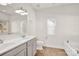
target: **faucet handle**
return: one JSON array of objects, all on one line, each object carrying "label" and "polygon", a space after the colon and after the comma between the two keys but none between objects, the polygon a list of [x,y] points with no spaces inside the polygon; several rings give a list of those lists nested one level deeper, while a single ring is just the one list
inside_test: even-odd
[{"label": "faucet handle", "polygon": [[26,35],[22,35],[23,39],[25,36]]}]

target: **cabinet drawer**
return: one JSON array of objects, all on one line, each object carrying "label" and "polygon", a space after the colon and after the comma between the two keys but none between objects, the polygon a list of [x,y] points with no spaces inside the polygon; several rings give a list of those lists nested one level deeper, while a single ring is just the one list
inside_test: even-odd
[{"label": "cabinet drawer", "polygon": [[36,43],[37,39],[33,38],[35,39],[32,39],[26,43],[27,49],[26,47],[27,55],[28,56],[34,56],[36,52],[37,43],[36,45]]},{"label": "cabinet drawer", "polygon": [[24,49],[17,54],[14,56],[26,56],[26,49]]},{"label": "cabinet drawer", "polygon": [[9,51],[2,56],[14,56],[18,53],[24,49],[25,49],[26,45],[27,44],[23,44]]}]

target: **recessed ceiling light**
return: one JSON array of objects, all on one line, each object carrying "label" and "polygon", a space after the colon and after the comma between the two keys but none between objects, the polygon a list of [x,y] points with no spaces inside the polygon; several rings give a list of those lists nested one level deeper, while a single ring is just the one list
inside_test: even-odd
[{"label": "recessed ceiling light", "polygon": [[40,4],[35,5],[38,7],[40,7]]}]

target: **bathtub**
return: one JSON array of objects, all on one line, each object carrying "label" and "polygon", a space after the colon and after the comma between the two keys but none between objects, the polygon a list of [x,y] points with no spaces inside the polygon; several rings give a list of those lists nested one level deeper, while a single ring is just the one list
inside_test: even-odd
[{"label": "bathtub", "polygon": [[[64,49],[68,56],[79,56],[79,50],[77,50],[79,47],[77,46],[76,48],[76,44],[71,43],[73,42],[67,41],[65,42],[64,43]],[[75,43],[76,43],[76,42],[75,41]]]}]

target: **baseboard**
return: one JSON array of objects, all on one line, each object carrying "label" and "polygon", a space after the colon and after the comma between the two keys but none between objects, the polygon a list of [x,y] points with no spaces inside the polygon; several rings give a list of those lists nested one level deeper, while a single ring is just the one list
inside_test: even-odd
[{"label": "baseboard", "polygon": [[64,49],[63,47],[59,46],[48,45],[44,45],[42,46],[53,48]]}]

